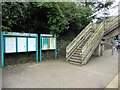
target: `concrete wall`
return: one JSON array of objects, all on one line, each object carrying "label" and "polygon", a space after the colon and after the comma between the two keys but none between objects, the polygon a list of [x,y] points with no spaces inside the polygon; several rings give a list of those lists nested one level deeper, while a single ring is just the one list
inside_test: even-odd
[{"label": "concrete wall", "polygon": [[[15,53],[5,54],[5,66],[8,65],[20,64],[25,63],[27,63],[30,62],[28,63],[32,62],[36,62],[36,52],[30,52],[24,53],[26,52],[22,53]],[[42,59],[43,61],[47,60],[54,59],[54,55],[55,55],[53,50],[49,51],[44,51],[42,52],[43,56],[42,54],[43,58]],[[39,53],[39,55],[40,55],[40,54]]]}]

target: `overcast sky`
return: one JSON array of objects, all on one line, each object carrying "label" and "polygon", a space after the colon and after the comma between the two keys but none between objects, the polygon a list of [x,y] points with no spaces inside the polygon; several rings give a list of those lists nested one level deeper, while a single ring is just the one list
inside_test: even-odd
[{"label": "overcast sky", "polygon": [[[116,0],[115,3],[114,3],[109,11],[111,16],[114,15],[118,15],[118,7],[118,3],[120,0]],[[115,7],[116,5],[117,7]]]},{"label": "overcast sky", "polygon": [[[109,16],[113,16],[114,14],[114,16],[118,15],[118,3],[120,0],[115,0],[115,1],[112,5],[110,9],[109,8],[108,13],[111,15]],[[102,17],[104,15],[99,13],[98,16],[98,17]],[[104,1],[106,0],[101,0]]]}]

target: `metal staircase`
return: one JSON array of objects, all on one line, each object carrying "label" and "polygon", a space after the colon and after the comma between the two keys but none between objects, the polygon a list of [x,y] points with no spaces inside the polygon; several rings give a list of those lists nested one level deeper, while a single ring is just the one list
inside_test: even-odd
[{"label": "metal staircase", "polygon": [[114,27],[116,24],[117,22],[118,24],[118,15],[116,20],[116,16],[109,24],[108,26],[108,21],[112,19],[108,19],[100,23],[96,29],[94,31],[93,27],[94,28],[92,24],[93,23],[91,23],[75,38],[74,39],[66,48],[66,61],[70,62],[70,63],[79,65],[83,65],[87,63],[89,59],[92,55],[94,51],[101,41],[102,37],[103,39],[104,33],[105,32],[107,32],[108,31],[110,27]]}]

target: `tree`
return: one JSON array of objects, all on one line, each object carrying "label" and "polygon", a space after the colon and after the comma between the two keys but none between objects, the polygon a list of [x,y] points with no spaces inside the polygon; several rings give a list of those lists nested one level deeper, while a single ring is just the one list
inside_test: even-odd
[{"label": "tree", "polygon": [[93,19],[95,19],[95,18],[99,20],[103,20],[105,18],[99,17],[98,18],[98,14],[102,13],[101,14],[106,18],[108,18],[104,16],[108,16],[110,14],[106,11],[109,10],[111,6],[113,3],[114,2],[97,2],[93,7],[94,11],[93,9],[93,13],[96,13],[93,15]]},{"label": "tree", "polygon": [[14,31],[21,32],[19,31],[30,32],[45,33],[49,33],[54,34],[58,36],[59,36],[59,34],[67,30],[72,30],[72,29],[76,32],[76,36],[91,20],[92,19],[88,16],[91,16],[92,12],[91,13],[91,8],[84,6],[81,5],[77,3],[71,2],[35,2],[28,2],[24,3],[16,2],[4,2],[2,3],[3,11],[3,26],[2,26],[4,31]]},{"label": "tree", "polygon": [[7,2],[3,2],[2,5],[2,29],[5,31],[13,31],[11,30],[16,31],[21,31],[22,28],[22,30],[26,29],[25,25],[25,21],[27,17],[28,3],[24,3],[10,2],[5,3]]},{"label": "tree", "polygon": [[88,16],[91,16],[92,12],[90,8],[89,7],[85,7],[85,6],[78,4],[80,3],[66,2],[67,3],[63,2],[61,3],[59,3],[60,9],[61,7],[62,12],[69,23],[69,28],[70,26],[69,30],[71,30],[71,29],[75,31],[76,35],[82,31],[84,27],[85,29],[86,25],[88,25],[92,19],[92,18]]}]

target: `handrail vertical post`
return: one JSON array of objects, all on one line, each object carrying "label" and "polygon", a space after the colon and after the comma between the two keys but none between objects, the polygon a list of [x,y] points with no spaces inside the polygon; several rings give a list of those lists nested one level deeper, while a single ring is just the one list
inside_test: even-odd
[{"label": "handrail vertical post", "polygon": [[82,49],[81,47],[80,54],[81,60],[82,62],[82,58],[83,52],[82,54]]}]

